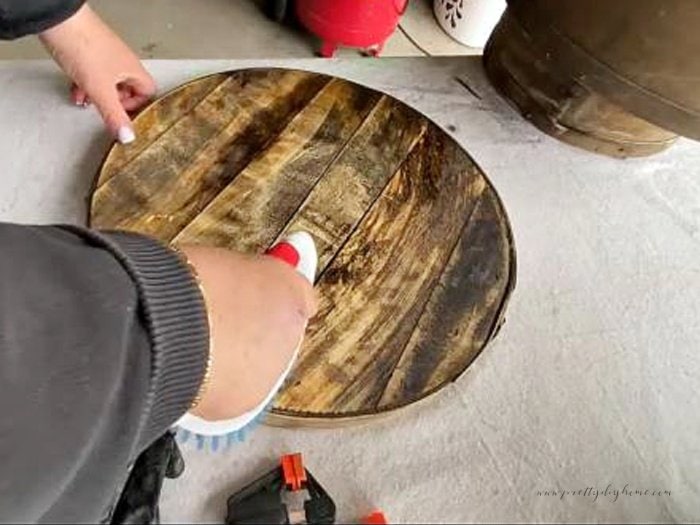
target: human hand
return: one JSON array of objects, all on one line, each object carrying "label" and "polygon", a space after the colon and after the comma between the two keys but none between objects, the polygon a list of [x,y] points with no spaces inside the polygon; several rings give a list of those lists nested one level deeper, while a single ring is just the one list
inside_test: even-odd
[{"label": "human hand", "polygon": [[92,101],[100,113],[110,133],[122,143],[132,142],[135,138],[131,120],[127,112],[137,110],[149,101],[156,91],[155,83],[138,58],[128,47],[99,17],[86,3],[72,17],[40,34],[39,38],[57,63],[74,82],[72,97],[76,104],[85,105]]},{"label": "human hand", "polygon": [[302,337],[308,320],[316,312],[316,300],[310,281],[304,278],[291,265],[269,256],[252,257],[222,249],[193,246],[182,246],[181,250],[193,265],[200,279],[210,318],[212,342],[212,367],[208,384],[204,386],[203,396],[191,414],[208,421],[226,420],[238,417],[259,407],[268,396],[288,368]]}]

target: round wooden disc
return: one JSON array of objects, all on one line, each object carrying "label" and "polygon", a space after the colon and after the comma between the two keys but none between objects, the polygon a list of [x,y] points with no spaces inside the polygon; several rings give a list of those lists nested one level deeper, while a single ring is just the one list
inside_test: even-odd
[{"label": "round wooden disc", "polygon": [[392,97],[344,80],[307,72],[277,69],[251,69],[218,74],[193,81],[168,94],[141,113],[134,121],[138,140],[127,146],[115,145],[104,160],[92,199],[90,223],[95,228],[135,230],[167,242],[208,244],[258,254],[289,231],[306,230],[314,236],[321,254],[317,283],[321,310],[311,323],[296,367],[270,409],[277,422],[315,424],[378,415],[418,401],[458,378],[498,330],[515,278],[515,256],[508,220],[499,199],[486,177],[457,143],[426,118]]}]

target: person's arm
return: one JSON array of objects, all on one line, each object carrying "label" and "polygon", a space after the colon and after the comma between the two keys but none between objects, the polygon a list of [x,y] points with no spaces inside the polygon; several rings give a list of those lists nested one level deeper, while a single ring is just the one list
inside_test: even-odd
[{"label": "person's arm", "polygon": [[53,58],[74,83],[72,90],[72,99],[77,105],[84,106],[94,103],[110,133],[122,143],[128,143],[136,139],[128,112],[138,110],[149,101],[156,91],[155,83],[138,58],[129,48],[100,18],[83,0],[0,0],[0,39],[12,39],[35,33]]},{"label": "person's arm", "polygon": [[[0,224],[0,505],[0,522],[97,522],[107,517],[127,478],[130,466],[144,448],[176,422],[202,394],[194,413],[210,420],[236,417],[260,403],[288,365],[314,306],[312,287],[290,267],[269,257],[249,257],[223,250],[183,246],[189,264],[175,252],[146,237],[124,233],[99,233],[77,227],[38,227]],[[208,381],[203,381],[209,356],[213,359]]]},{"label": "person's arm", "polygon": [[176,254],[147,238],[125,234],[100,234],[78,229],[0,225],[0,465],[0,522],[68,521],[81,522],[103,518],[90,513],[91,508],[107,511],[127,477],[129,463],[188,409],[202,384],[209,348],[209,329],[201,294],[189,271]]}]

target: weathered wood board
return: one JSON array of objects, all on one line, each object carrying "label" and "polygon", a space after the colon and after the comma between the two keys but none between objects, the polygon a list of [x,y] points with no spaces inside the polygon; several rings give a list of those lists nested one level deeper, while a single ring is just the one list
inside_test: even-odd
[{"label": "weathered wood board", "polygon": [[515,279],[515,253],[507,217],[495,190],[463,149],[428,119],[391,97],[344,80],[307,72],[277,69],[256,69],[223,73],[196,80],[164,96],[134,119],[139,140],[129,146],[113,145],[101,169],[92,199],[90,222],[93,227],[132,230],[152,235],[166,242],[210,244],[250,252],[261,252],[287,231],[307,230],[315,237],[321,255],[317,284],[321,310],[311,323],[297,365],[270,410],[274,422],[294,424],[333,424],[376,416],[419,401],[459,377],[497,332]]}]

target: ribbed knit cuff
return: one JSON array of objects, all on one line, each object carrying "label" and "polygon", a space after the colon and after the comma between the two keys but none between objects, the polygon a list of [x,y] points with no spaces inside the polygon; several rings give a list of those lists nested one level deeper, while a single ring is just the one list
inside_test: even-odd
[{"label": "ribbed knit cuff", "polygon": [[186,265],[177,254],[153,239],[133,233],[117,232],[97,232],[70,227],[70,229],[106,248],[113,254],[131,276],[137,287],[143,313],[152,344],[152,363],[148,405],[149,409],[143,422],[142,435],[147,441],[155,439],[187,412],[198,393],[206,372],[209,348],[209,327],[205,304],[198,284]]}]

